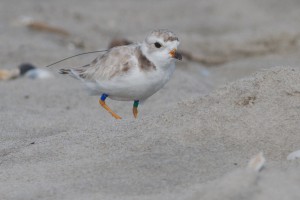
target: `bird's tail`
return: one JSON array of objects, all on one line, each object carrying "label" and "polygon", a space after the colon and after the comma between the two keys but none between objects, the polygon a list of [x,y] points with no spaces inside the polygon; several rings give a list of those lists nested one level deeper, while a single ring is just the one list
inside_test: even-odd
[{"label": "bird's tail", "polygon": [[84,73],[83,75],[84,70],[82,69],[60,69],[59,72],[61,74],[68,74],[74,78],[81,80],[84,80]]},{"label": "bird's tail", "polygon": [[72,71],[69,69],[60,69],[59,72],[61,74],[68,74]]},{"label": "bird's tail", "polygon": [[74,78],[75,78],[82,81],[85,85],[90,95],[98,95],[102,93],[99,89],[97,83],[84,79],[84,75],[81,73],[83,72],[82,69],[61,69],[60,68],[59,73],[64,75],[67,74]]}]

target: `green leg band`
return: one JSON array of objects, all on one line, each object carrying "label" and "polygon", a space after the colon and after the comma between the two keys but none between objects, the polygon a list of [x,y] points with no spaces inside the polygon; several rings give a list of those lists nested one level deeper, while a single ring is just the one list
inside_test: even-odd
[{"label": "green leg band", "polygon": [[135,100],[133,106],[134,107],[138,107],[139,103],[139,100]]}]

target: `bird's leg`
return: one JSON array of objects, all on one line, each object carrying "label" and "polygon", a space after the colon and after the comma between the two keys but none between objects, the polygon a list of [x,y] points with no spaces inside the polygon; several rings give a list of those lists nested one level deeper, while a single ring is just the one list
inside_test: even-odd
[{"label": "bird's leg", "polygon": [[110,113],[113,117],[117,119],[121,119],[121,117],[114,112],[106,105],[105,100],[108,96],[107,94],[102,94],[99,100],[100,105]]},{"label": "bird's leg", "polygon": [[133,106],[133,114],[136,119],[138,114],[138,109],[137,109],[139,104],[139,100],[135,100]]}]

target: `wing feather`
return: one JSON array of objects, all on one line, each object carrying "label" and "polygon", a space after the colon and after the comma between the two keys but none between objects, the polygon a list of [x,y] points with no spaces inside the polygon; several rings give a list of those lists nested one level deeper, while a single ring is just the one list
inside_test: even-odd
[{"label": "wing feather", "polygon": [[126,46],[121,46],[110,49],[108,52],[103,55],[98,57],[87,66],[77,69],[78,72],[80,77],[86,80],[93,81],[105,80],[109,80],[123,73],[128,73],[129,70],[134,67],[137,66],[137,62],[134,58],[135,53],[137,46],[138,45],[130,45]]}]

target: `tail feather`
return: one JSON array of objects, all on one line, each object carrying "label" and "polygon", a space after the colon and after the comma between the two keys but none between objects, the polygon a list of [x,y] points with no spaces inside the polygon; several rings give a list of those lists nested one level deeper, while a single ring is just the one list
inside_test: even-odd
[{"label": "tail feather", "polygon": [[83,74],[84,70],[82,69],[60,69],[59,72],[61,74],[68,74],[74,78],[81,80],[84,80],[85,76]]},{"label": "tail feather", "polygon": [[69,69],[60,69],[59,72],[61,74],[68,74],[72,71]]},{"label": "tail feather", "polygon": [[98,95],[102,93],[99,87],[98,83],[85,79],[85,77],[84,73],[86,69],[82,67],[87,67],[85,66],[81,67],[83,68],[71,69],[61,69],[60,68],[59,73],[64,75],[67,74],[74,78],[84,82],[87,90],[88,90],[90,95]]}]

